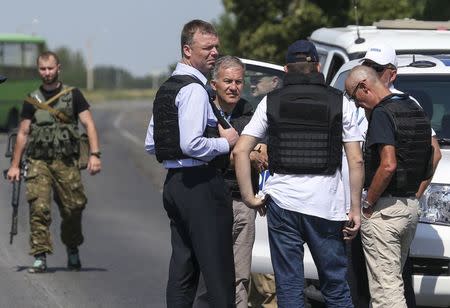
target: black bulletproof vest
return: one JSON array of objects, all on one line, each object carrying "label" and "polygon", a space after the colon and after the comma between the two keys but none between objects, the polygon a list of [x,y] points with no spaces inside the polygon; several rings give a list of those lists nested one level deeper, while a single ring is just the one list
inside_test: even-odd
[{"label": "black bulletproof vest", "polygon": [[334,174],[341,165],[342,155],[342,92],[324,84],[324,76],[320,73],[312,73],[310,74],[286,74],[284,82],[284,87],[269,94],[267,100],[269,169],[271,173],[292,174],[318,174],[327,175]]},{"label": "black bulletproof vest", "polygon": [[[231,114],[231,118],[230,123],[236,130],[240,135],[245,127],[251,119],[253,112],[253,107],[247,100],[241,99],[237,104],[233,110]],[[229,166],[223,175],[225,181],[231,193],[232,197],[237,199],[241,199],[239,187],[237,182],[236,175],[234,167]],[[252,183],[255,190],[258,182],[258,174],[252,167]]]},{"label": "black bulletproof vest", "polygon": [[[397,164],[397,168],[385,192],[400,196],[406,196],[415,194],[421,182],[432,176],[432,166],[433,148],[431,145],[431,128],[430,123],[423,110],[412,100],[405,94],[391,94],[383,99],[374,109],[379,108],[383,108],[393,121],[395,129],[395,143]],[[380,164],[380,158],[377,145],[373,145],[369,147],[365,146],[365,188],[368,188]],[[369,119],[368,141],[371,133]]]},{"label": "black bulletproof vest", "polygon": [[[178,109],[175,103],[176,97],[181,88],[195,82],[204,87],[203,83],[195,77],[188,75],[173,75],[166,81],[162,85],[159,89],[156,95],[153,107],[155,153],[158,161],[183,159],[189,157],[183,153],[180,147],[180,140],[178,120]],[[219,168],[224,168],[228,165],[229,161],[228,155],[220,155],[207,164]],[[220,135],[217,127],[206,126],[204,136],[208,138],[216,138]],[[215,114],[219,121],[223,120],[213,102],[209,100]]]}]

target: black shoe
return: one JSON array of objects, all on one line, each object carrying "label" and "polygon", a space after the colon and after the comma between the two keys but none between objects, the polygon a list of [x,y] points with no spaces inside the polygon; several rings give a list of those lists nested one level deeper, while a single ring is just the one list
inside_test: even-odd
[{"label": "black shoe", "polygon": [[69,270],[74,271],[79,271],[81,268],[81,264],[79,256],[79,253],[77,248],[72,248],[74,249],[68,249],[67,251],[68,257],[68,261],[67,265]]},{"label": "black shoe", "polygon": [[42,254],[35,255],[35,260],[33,264],[28,270],[29,273],[43,273],[47,271],[46,258],[46,254],[44,253],[40,253]]}]

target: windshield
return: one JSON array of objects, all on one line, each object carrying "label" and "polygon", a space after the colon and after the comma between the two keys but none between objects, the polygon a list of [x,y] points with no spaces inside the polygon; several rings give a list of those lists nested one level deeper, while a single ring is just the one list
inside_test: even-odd
[{"label": "windshield", "polygon": [[[430,119],[432,127],[436,133],[438,139],[450,139],[450,98],[449,94],[450,84],[450,75],[403,75],[399,74],[394,84],[397,89],[409,94],[415,98],[420,104]],[[343,71],[338,77],[334,85],[337,88],[344,91],[345,81],[350,71]],[[440,140],[444,143],[449,144],[445,140]]]},{"label": "windshield", "polygon": [[450,75],[399,75],[395,83],[395,87],[400,90],[409,94],[418,100],[430,119],[432,126],[435,131],[438,138],[443,138],[450,139],[450,98],[449,94],[450,84]]}]

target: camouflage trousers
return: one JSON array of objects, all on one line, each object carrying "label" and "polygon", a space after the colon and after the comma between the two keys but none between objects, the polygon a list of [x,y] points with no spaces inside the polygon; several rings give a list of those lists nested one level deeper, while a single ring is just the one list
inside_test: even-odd
[{"label": "camouflage trousers", "polygon": [[87,201],[81,181],[81,174],[76,164],[71,160],[58,160],[48,161],[28,159],[28,172],[26,178],[26,196],[30,206],[30,243],[31,249],[30,254],[33,255],[40,253],[53,253],[53,248],[51,236],[49,228],[52,222],[51,215],[51,196],[53,190],[53,198],[58,206],[61,218],[61,240],[68,247],[73,248],[83,244],[82,225],[81,227],[82,213]]}]

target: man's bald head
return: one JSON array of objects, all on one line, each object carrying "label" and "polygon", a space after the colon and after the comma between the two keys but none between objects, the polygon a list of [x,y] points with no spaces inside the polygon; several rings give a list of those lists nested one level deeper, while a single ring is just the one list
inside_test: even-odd
[{"label": "man's bald head", "polygon": [[375,70],[368,66],[358,65],[351,70],[345,82],[345,89],[350,98],[354,100],[356,104],[361,106],[367,109],[371,109],[390,93],[388,89],[380,80],[378,75]]}]

